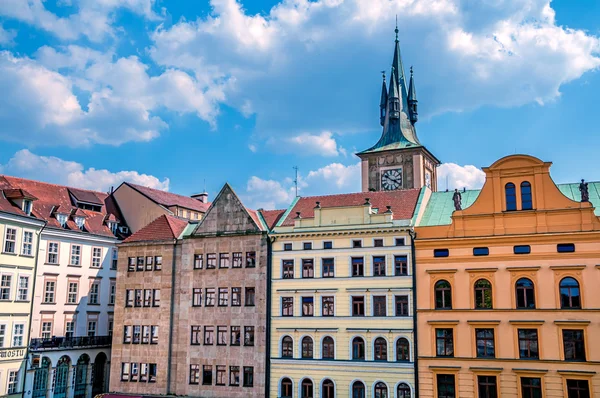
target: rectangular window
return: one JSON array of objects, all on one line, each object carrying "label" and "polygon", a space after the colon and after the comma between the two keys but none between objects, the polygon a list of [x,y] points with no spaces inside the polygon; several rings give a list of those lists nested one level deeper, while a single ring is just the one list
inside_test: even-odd
[{"label": "rectangular window", "polygon": [[54,281],[46,281],[45,284],[44,299],[44,303],[54,303],[55,301],[55,294],[56,282]]},{"label": "rectangular window", "polygon": [[0,324],[0,348],[3,348],[4,346],[5,339],[6,335],[6,325],[4,324]]},{"label": "rectangular window", "polygon": [[403,238],[395,238],[395,246],[405,246],[405,239]]},{"label": "rectangular window", "polygon": [[[155,256],[154,261],[154,270],[157,271],[161,270],[162,268],[162,256]],[[150,370],[152,370],[152,365],[154,364],[150,364]]]},{"label": "rectangular window", "polygon": [[81,264],[81,246],[79,245],[71,245],[71,250],[70,265],[75,266],[80,266]]},{"label": "rectangular window", "polygon": [[152,296],[153,294],[152,289],[144,289],[144,293],[143,304],[144,307],[151,307],[152,303]]},{"label": "rectangular window", "polygon": [[352,265],[352,276],[355,277],[360,277],[364,276],[364,258],[362,257],[354,257],[351,259]]},{"label": "rectangular window", "polygon": [[133,328],[133,339],[132,343],[135,344],[140,344],[141,340],[141,326],[139,325],[134,325]]},{"label": "rectangular window", "polygon": [[454,357],[453,336],[453,328],[442,328],[440,329],[435,329],[436,333],[436,355],[443,357]]},{"label": "rectangular window", "polygon": [[25,326],[24,324],[14,324],[13,327],[13,342],[12,346],[15,347],[20,347],[24,346],[24,340],[23,342]]},{"label": "rectangular window", "polygon": [[229,257],[229,253],[220,253],[219,256],[219,268],[229,268],[230,262]]},{"label": "rectangular window", "polygon": [[87,303],[94,305],[99,304],[99,300],[100,282],[96,281],[94,281],[90,286],[88,297],[89,302]]},{"label": "rectangular window", "polygon": [[332,296],[323,296],[322,299],[322,316],[334,316],[334,297]]},{"label": "rectangular window", "polygon": [[514,254],[529,254],[531,251],[531,249],[529,245],[517,245],[519,246],[514,246],[513,249]]},{"label": "rectangular window", "polygon": [[126,291],[126,307],[132,307],[134,304],[134,290],[128,289]]},{"label": "rectangular window", "polygon": [[231,338],[230,345],[235,346],[240,346],[241,342],[241,330],[240,326],[231,326]]},{"label": "rectangular window", "polygon": [[293,301],[294,301],[293,297],[282,297],[282,316],[293,316]]},{"label": "rectangular window", "polygon": [[386,274],[386,265],[385,256],[374,256],[373,259],[373,276],[385,276]]},{"label": "rectangular window", "polygon": [[222,386],[226,385],[226,366],[224,365],[217,365],[216,368],[216,381],[215,385]]},{"label": "rectangular window", "polygon": [[68,287],[68,292],[67,303],[70,304],[77,304],[78,300],[78,282],[69,282]]},{"label": "rectangular window", "polygon": [[207,307],[211,307],[215,305],[216,297],[215,299],[216,291],[215,293],[215,288],[206,288],[205,291],[205,306]]},{"label": "rectangular window", "polygon": [[245,366],[243,368],[243,386],[246,387],[253,387],[253,367],[249,367]]},{"label": "rectangular window", "polygon": [[52,322],[46,321],[47,322],[42,322],[42,324],[41,337],[44,339],[50,339],[52,336]]},{"label": "rectangular window", "polygon": [[437,384],[437,398],[456,398],[455,383],[455,376],[451,374],[438,374],[436,378]]},{"label": "rectangular window", "polygon": [[242,254],[241,252],[235,252],[234,254],[233,252],[233,257],[232,268],[241,268],[242,266],[243,259]]},{"label": "rectangular window", "polygon": [[59,244],[56,242],[49,242],[48,245],[48,251],[47,262],[50,264],[58,264],[58,256]]},{"label": "rectangular window", "polygon": [[192,326],[191,327],[191,333],[190,344],[193,345],[200,345],[202,340],[201,335],[201,326],[194,325]]},{"label": "rectangular window", "polygon": [[313,297],[302,297],[302,316],[313,316],[314,314],[314,301]]},{"label": "rectangular window", "polygon": [[16,394],[18,389],[18,371],[12,370],[10,370],[8,374],[8,379],[7,392],[9,395],[12,394]]},{"label": "rectangular window", "polygon": [[365,314],[365,305],[364,296],[352,296],[352,316],[364,316]]},{"label": "rectangular window", "polygon": [[313,259],[302,259],[302,278],[314,278],[314,266]]},{"label": "rectangular window", "polygon": [[394,255],[394,268],[395,276],[407,276],[408,274],[408,263],[407,256],[396,255],[395,257]]},{"label": "rectangular window", "polygon": [[333,247],[332,241],[324,241],[323,244],[323,249],[329,250],[327,249],[332,249]]},{"label": "rectangular window", "polygon": [[283,279],[293,279],[294,277],[294,260],[284,260],[283,259],[282,264]]},{"label": "rectangular window", "polygon": [[228,306],[229,291],[228,288],[219,288],[218,291],[218,305],[221,306]]},{"label": "rectangular window", "polygon": [[139,367],[138,363],[130,363],[131,367],[130,382],[137,382],[139,373]]},{"label": "rectangular window", "polygon": [[33,250],[32,251],[33,243],[33,232],[28,231],[24,231],[23,234],[23,238],[22,255],[27,256],[32,256]]},{"label": "rectangular window", "polygon": [[217,345],[227,345],[227,337],[228,327],[226,326],[217,326]]},{"label": "rectangular window", "polygon": [[128,272],[134,272],[135,270],[136,258],[134,257],[129,257],[128,260]]},{"label": "rectangular window", "polygon": [[230,370],[229,385],[232,386],[239,386],[240,382],[240,371],[239,366],[230,366]]},{"label": "rectangular window", "polygon": [[244,346],[254,346],[254,326],[245,326],[244,329]]},{"label": "rectangular window", "polygon": [[386,316],[387,314],[386,307],[387,309],[387,297],[385,296],[373,296],[373,316]]},{"label": "rectangular window", "polygon": [[92,249],[92,262],[91,266],[95,268],[99,268],[101,267],[102,259],[102,248],[94,247]]},{"label": "rectangular window", "polygon": [[542,379],[538,378],[520,377],[521,385],[521,398],[542,398],[542,389],[541,380]]},{"label": "rectangular window", "polygon": [[155,259],[151,256],[146,256],[145,265],[145,270],[148,271],[152,271],[153,269],[153,261]]},{"label": "rectangular window", "polygon": [[109,315],[109,317],[107,327],[108,336],[112,336],[113,335],[113,331],[114,323],[113,315]]},{"label": "rectangular window", "polygon": [[132,326],[128,325],[125,325],[124,327],[123,342],[124,344],[128,344],[132,342]]},{"label": "rectangular window", "polygon": [[245,306],[255,306],[255,288],[253,287],[246,287],[245,290]]},{"label": "rectangular window", "polygon": [[215,269],[216,267],[216,253],[211,253],[207,254],[207,261],[206,268],[209,269]]},{"label": "rectangular window", "polygon": [[125,382],[129,381],[130,368],[130,364],[128,363],[122,363],[121,374],[121,381],[125,381]]},{"label": "rectangular window", "polygon": [[563,338],[564,354],[565,360],[570,361],[585,361],[586,359],[584,336],[584,330],[575,330],[565,329],[562,330]]},{"label": "rectangular window", "polygon": [[384,240],[382,239],[374,239],[374,247],[384,247]]},{"label": "rectangular window", "polygon": [[158,344],[159,334],[159,327],[158,325],[154,325],[152,326],[151,327],[151,344]]},{"label": "rectangular window", "polygon": [[312,250],[312,242],[304,242],[303,245],[303,249],[306,250]]},{"label": "rectangular window", "polygon": [[292,243],[284,243],[284,251],[292,251]]},{"label": "rectangular window", "polygon": [[112,248],[112,253],[111,266],[111,270],[115,270],[117,269],[118,261],[118,248]]},{"label": "rectangular window", "polygon": [[148,382],[151,383],[152,383],[156,382],[157,374],[157,364],[153,363],[150,363],[149,366],[149,378]]},{"label": "rectangular window", "polygon": [[111,280],[110,282],[109,301],[109,305],[114,305],[116,300],[116,280]]},{"label": "rectangular window", "polygon": [[557,244],[557,252],[562,253],[568,253],[575,252],[575,245],[572,243],[569,243],[565,244]]},{"label": "rectangular window", "polygon": [[74,337],[75,323],[74,321],[67,321],[65,324],[65,337],[68,339],[70,339]]},{"label": "rectangular window", "polygon": [[12,276],[13,275],[6,274],[2,274],[0,277],[0,300],[10,300],[11,296]]},{"label": "rectangular window", "polygon": [[137,260],[136,271],[144,271],[145,267],[145,261],[144,257],[140,256],[136,258],[138,259]]},{"label": "rectangular window", "polygon": [[13,228],[6,228],[5,239],[4,252],[7,253],[15,253],[16,247],[16,242],[17,230]]},{"label": "rectangular window", "polygon": [[88,321],[87,330],[87,335],[88,337],[92,337],[96,336],[97,328],[97,322],[95,321]]},{"label": "rectangular window", "polygon": [[196,269],[202,269],[203,267],[203,255],[201,254],[195,254],[194,257],[194,263],[193,268]]},{"label": "rectangular window", "polygon": [[144,363],[141,363],[140,366],[140,382],[147,382],[148,374],[148,364]]},{"label": "rectangular window", "polygon": [[519,354],[519,358],[524,359],[535,359],[539,358],[538,339],[538,333],[537,329],[518,329]]},{"label": "rectangular window", "polygon": [[489,255],[489,248],[487,247],[477,247],[473,248],[473,255],[476,256],[485,256]]},{"label": "rectangular window", "polygon": [[409,303],[408,296],[404,295],[400,296],[395,296],[395,315],[398,316],[409,316]]},{"label": "rectangular window", "polygon": [[205,385],[212,385],[212,378],[213,374],[212,369],[212,365],[203,365],[202,384]]},{"label": "rectangular window", "polygon": [[231,305],[234,306],[241,306],[242,295],[241,291],[241,287],[232,287],[231,292]]},{"label": "rectangular window", "polygon": [[333,278],[335,275],[334,269],[335,269],[334,263],[334,259],[332,258],[323,258],[322,261],[322,277],[325,278]]},{"label": "rectangular window", "polygon": [[449,249],[434,249],[434,257],[448,257],[449,255]]},{"label": "rectangular window", "polygon": [[362,241],[360,240],[353,240],[352,243],[352,248],[362,248]]},{"label": "rectangular window", "polygon": [[495,348],[494,329],[490,328],[486,328],[484,329],[475,329],[476,340],[477,358],[495,358]]},{"label": "rectangular window", "polygon": [[214,343],[214,326],[205,326],[204,329],[204,345],[213,345]]},{"label": "rectangular window", "polygon": [[160,305],[160,289],[153,289],[153,307],[159,307]]},{"label": "rectangular window", "polygon": [[567,391],[567,396],[570,398],[587,398],[591,397],[588,380],[576,379],[566,379]]},{"label": "rectangular window", "polygon": [[150,326],[148,325],[143,325],[142,328],[142,338],[141,343],[144,344],[149,344],[150,342]]},{"label": "rectangular window", "polygon": [[246,268],[255,268],[256,264],[256,252],[252,251],[250,252],[246,252]]},{"label": "rectangular window", "polygon": [[193,288],[192,302],[192,306],[195,307],[201,307],[202,303],[202,289],[200,288]]}]

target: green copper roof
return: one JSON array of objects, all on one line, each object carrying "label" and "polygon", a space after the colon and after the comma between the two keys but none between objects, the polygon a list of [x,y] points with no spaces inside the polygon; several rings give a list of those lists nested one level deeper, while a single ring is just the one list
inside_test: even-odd
[{"label": "green copper roof", "polygon": [[411,66],[410,73],[410,79],[408,95],[408,100],[411,101],[417,102],[416,87],[414,83],[413,72],[413,70]]},{"label": "green copper roof", "polygon": [[[447,192],[434,192],[432,193],[422,218],[417,226],[426,226],[447,225],[451,224],[451,216],[454,210],[454,206],[452,198],[454,191]],[[588,187],[590,201],[595,208],[595,212],[596,216],[600,216],[600,182],[589,182]],[[568,183],[566,184],[556,184],[560,191],[567,197],[576,201],[580,201],[581,197],[579,190],[579,183]],[[462,198],[462,206],[464,210],[471,205],[479,197],[480,190],[468,190],[465,192],[461,192]]]},{"label": "green copper roof", "polygon": [[380,106],[385,107],[387,103],[387,98],[388,100],[386,85],[385,79],[385,75],[383,76],[382,89],[381,98],[380,102]]}]

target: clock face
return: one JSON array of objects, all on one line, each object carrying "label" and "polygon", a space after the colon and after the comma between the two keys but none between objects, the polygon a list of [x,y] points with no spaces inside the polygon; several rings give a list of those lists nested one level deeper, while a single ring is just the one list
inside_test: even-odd
[{"label": "clock face", "polygon": [[396,190],[402,187],[402,169],[389,169],[382,172],[381,182],[383,190]]}]

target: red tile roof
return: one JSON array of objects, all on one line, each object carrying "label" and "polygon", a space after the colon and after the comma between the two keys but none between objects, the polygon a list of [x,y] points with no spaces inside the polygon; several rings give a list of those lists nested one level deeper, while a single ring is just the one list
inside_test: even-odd
[{"label": "red tile roof", "polygon": [[254,222],[260,230],[264,230],[263,224],[260,221],[259,216],[257,213],[257,211],[249,209],[250,208],[245,208]]},{"label": "red tile roof", "polygon": [[69,192],[74,196],[77,201],[82,202],[99,205],[103,205],[103,201],[97,196],[96,192],[90,191],[74,188],[69,188]]},{"label": "red tile roof", "polygon": [[4,191],[4,195],[6,198],[13,199],[20,199],[22,198],[26,199],[37,200],[37,198],[28,192],[22,189],[5,189]]},{"label": "red tile roof", "polygon": [[177,239],[189,223],[187,221],[170,215],[162,215],[124,240],[123,243],[142,242],[157,241],[161,241]]},{"label": "red tile roof", "polygon": [[272,229],[277,223],[283,214],[285,213],[286,209],[281,209],[279,210],[259,210],[266,222],[269,229]]},{"label": "red tile roof", "polygon": [[[100,203],[105,204],[99,212],[88,210],[78,209],[72,202],[69,193],[74,189],[65,186],[8,176],[0,176],[0,189],[20,189],[37,198],[33,203],[32,215],[37,218],[47,221],[47,227],[51,227],[89,233],[99,235],[114,237],[112,232],[105,223],[105,218],[110,214],[106,211],[115,212],[114,206],[105,206],[109,202],[113,200],[105,193],[87,190],[75,189],[80,195],[89,198],[93,195]],[[78,215],[85,215],[85,231],[81,231],[77,226],[71,216],[68,220],[66,228],[63,228],[56,219],[55,215],[57,211],[71,215],[75,211]],[[120,218],[118,213],[114,213],[116,219]]]},{"label": "red tile roof", "polygon": [[364,204],[368,197],[373,208],[378,208],[380,213],[386,211],[386,206],[390,206],[395,219],[411,219],[420,193],[420,189],[412,189],[410,190],[388,192],[365,192],[322,196],[300,197],[281,225],[283,226],[293,226],[295,217],[297,212],[301,212],[301,217],[306,218],[314,217],[314,208],[319,200],[321,208],[355,206]]},{"label": "red tile roof", "polygon": [[206,212],[210,205],[210,203],[205,203],[193,198],[172,193],[151,188],[127,182],[124,183],[136,190],[153,201],[165,207],[177,206],[197,211],[202,213]]}]

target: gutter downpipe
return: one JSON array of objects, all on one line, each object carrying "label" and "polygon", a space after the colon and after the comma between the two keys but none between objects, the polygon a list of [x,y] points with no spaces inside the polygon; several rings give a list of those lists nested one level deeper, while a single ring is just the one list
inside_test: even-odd
[{"label": "gutter downpipe", "polygon": [[175,298],[176,266],[176,261],[177,239],[174,239],[173,244],[172,266],[171,289],[171,298],[169,320],[169,334],[168,363],[167,382],[166,395],[171,395],[171,374],[172,362],[173,340],[174,316]]},{"label": "gutter downpipe", "polygon": [[267,290],[266,294],[267,298],[266,303],[267,306],[266,311],[266,350],[265,391],[265,397],[269,398],[270,394],[270,369],[271,357],[270,359],[271,351],[271,300],[272,300],[271,296],[272,292],[271,287],[271,276],[272,254],[272,244],[276,239],[276,237],[270,237],[267,233]]},{"label": "gutter downpipe", "polygon": [[20,397],[24,398],[25,394],[25,386],[27,377],[30,342],[31,327],[33,311],[35,294],[35,289],[38,264],[39,253],[40,249],[41,235],[47,224],[45,220],[38,234],[37,241],[37,245],[36,252],[34,258],[34,262],[33,279],[30,308],[29,315],[29,319],[26,343],[27,343],[26,352],[24,357],[25,363],[25,367],[21,385],[22,392]]},{"label": "gutter downpipe", "polygon": [[415,393],[415,397],[419,398],[419,380],[418,357],[418,334],[417,311],[417,291],[416,268],[416,252],[415,241],[417,237],[417,233],[412,229],[408,231],[411,238],[411,245],[412,267],[413,298],[413,328],[414,338],[413,336],[414,351],[413,355],[414,359],[414,367],[415,371],[414,375],[415,385],[414,389]]}]

